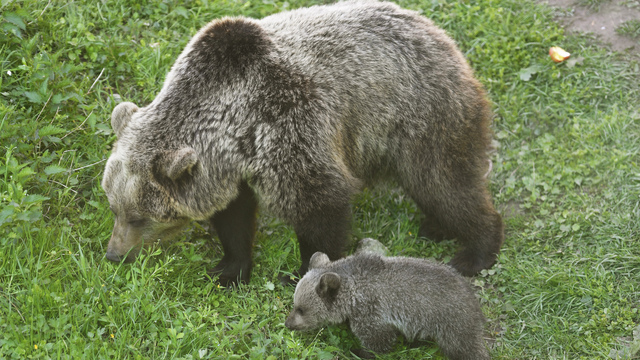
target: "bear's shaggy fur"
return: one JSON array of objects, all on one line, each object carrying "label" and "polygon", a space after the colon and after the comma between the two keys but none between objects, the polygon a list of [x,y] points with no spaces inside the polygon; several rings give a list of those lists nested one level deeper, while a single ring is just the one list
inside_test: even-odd
[{"label": "bear's shaggy fur", "polygon": [[373,357],[370,352],[383,353],[391,350],[399,334],[411,341],[435,340],[449,359],[483,360],[490,358],[483,339],[484,318],[477,299],[467,280],[447,266],[423,259],[400,257],[387,257],[371,251],[360,251],[351,256],[332,263],[324,253],[317,253],[312,256],[308,273],[298,282],[294,295],[294,307],[284,325],[293,330],[310,330],[326,325],[347,322],[354,333],[359,339],[363,348],[353,351],[361,357]]},{"label": "bear's shaggy fur", "polygon": [[490,146],[490,107],[483,89],[453,41],[428,19],[390,3],[369,1],[349,1],[274,14],[263,19],[228,18],[212,21],[196,34],[173,65],[158,96],[142,109],[131,103],[121,103],[113,110],[112,125],[118,140],[107,163],[102,183],[116,218],[107,253],[108,260],[132,260],[143,245],[178,234],[189,219],[209,220],[215,229],[226,253],[214,270],[223,284],[250,279],[257,204],[294,227],[300,245],[301,275],[306,272],[311,255],[320,250],[333,259],[342,257],[350,224],[350,199],[356,191],[379,180],[393,179],[414,199],[424,216],[420,234],[434,240],[457,238],[462,247],[450,263],[467,277],[493,265],[503,241],[503,222],[493,206],[484,176],[488,166],[487,150]]}]

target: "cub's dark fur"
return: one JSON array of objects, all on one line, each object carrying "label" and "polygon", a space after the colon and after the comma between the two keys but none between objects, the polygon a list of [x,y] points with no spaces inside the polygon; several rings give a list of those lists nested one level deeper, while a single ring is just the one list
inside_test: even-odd
[{"label": "cub's dark fur", "polygon": [[107,163],[102,183],[116,218],[106,257],[110,260],[132,260],[144,244],[176,235],[189,219],[209,220],[219,235],[225,254],[214,270],[223,284],[249,279],[257,204],[294,227],[299,242],[302,264],[298,273],[305,274],[311,254],[321,250],[334,260],[342,256],[350,224],[350,198],[362,187],[380,180],[393,179],[413,198],[424,215],[420,234],[435,240],[457,238],[462,247],[450,263],[466,276],[492,266],[503,241],[503,227],[500,215],[494,209],[484,176],[488,165],[490,109],[485,93],[453,41],[428,19],[390,3],[369,1],[349,1],[327,6],[319,6],[276,14],[263,19],[225,18],[211,22],[195,35],[173,66],[158,96],[142,109],[131,103],[122,103],[113,110],[112,125],[119,139]]},{"label": "cub's dark fur", "polygon": [[468,282],[448,266],[422,259],[399,257],[387,257],[368,251],[364,251],[332,263],[325,254],[317,253],[312,256],[309,270],[297,285],[294,296],[294,308],[284,324],[292,330],[310,330],[326,325],[348,322],[351,329],[361,342],[363,349],[353,350],[360,357],[373,357],[372,352],[383,353],[391,350],[399,334],[410,340],[435,340],[444,354],[450,359],[481,360],[490,358],[483,339],[484,317],[478,302]]}]

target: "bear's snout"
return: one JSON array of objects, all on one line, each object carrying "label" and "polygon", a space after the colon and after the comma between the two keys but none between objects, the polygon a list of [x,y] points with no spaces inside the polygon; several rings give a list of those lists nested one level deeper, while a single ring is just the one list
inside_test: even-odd
[{"label": "bear's snout", "polygon": [[130,263],[135,260],[143,245],[142,240],[143,236],[144,236],[142,227],[133,226],[120,218],[116,217],[112,235],[107,246],[106,257],[109,261]]},{"label": "bear's snout", "polygon": [[122,262],[124,259],[124,263],[130,263],[134,261],[135,257],[136,256],[121,256],[116,254],[116,253],[109,251],[107,251],[106,256],[107,259],[113,262]]},{"label": "bear's snout", "polygon": [[290,319],[291,316],[290,316],[286,319],[285,324],[285,325],[288,329],[292,330],[296,330],[293,328],[292,321]]},{"label": "bear's snout", "polygon": [[291,313],[287,318],[285,322],[285,325],[288,329],[293,330],[300,330],[299,324],[296,324],[295,318],[295,314]]},{"label": "bear's snout", "polygon": [[107,252],[106,254],[106,258],[111,261],[114,262],[119,262],[122,260],[120,256],[116,254],[111,252]]}]

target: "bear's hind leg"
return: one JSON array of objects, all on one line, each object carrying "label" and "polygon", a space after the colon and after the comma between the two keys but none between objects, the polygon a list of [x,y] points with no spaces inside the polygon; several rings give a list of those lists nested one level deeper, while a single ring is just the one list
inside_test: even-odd
[{"label": "bear's hind leg", "polygon": [[[405,188],[425,214],[426,218],[420,230],[429,229],[430,224],[435,224],[435,240],[450,238],[457,238],[461,248],[449,263],[464,276],[472,276],[484,269],[490,268],[495,262],[504,238],[502,220],[491,202],[489,193],[483,179],[478,178],[476,182],[470,181],[468,175],[448,180],[441,180],[427,186],[420,187],[415,184],[408,184]],[[456,179],[465,179],[460,182]],[[427,233],[428,237],[434,236]]]},{"label": "bear's hind leg", "polygon": [[210,276],[218,276],[219,283],[224,286],[234,285],[239,281],[247,283],[250,278],[252,267],[252,249],[256,228],[257,201],[252,191],[244,181],[240,186],[238,197],[230,203],[227,208],[215,214],[210,220],[217,233],[224,250],[224,255],[221,261],[212,269],[208,272]]},{"label": "bear's hind leg", "polygon": [[467,319],[468,321],[463,328],[444,327],[436,336],[436,341],[442,352],[448,359],[455,360],[489,360],[490,356],[489,352],[485,345],[483,337],[483,326],[481,322],[475,322],[471,319]]},{"label": "bear's hind leg", "polygon": [[455,236],[446,232],[446,231],[441,224],[439,224],[437,217],[428,210],[430,209],[421,208],[424,218],[421,224],[419,229],[418,236],[427,238],[436,242],[453,239]]},{"label": "bear's hind leg", "polygon": [[[449,264],[455,268],[464,276],[474,276],[482,270],[491,268],[496,261],[499,252],[504,240],[504,232],[502,218],[494,208],[487,196],[478,196],[477,202],[467,204],[469,213],[463,212],[468,209],[464,207],[459,209],[460,213],[448,217],[449,222],[447,226],[454,227],[454,232],[459,242],[460,248]],[[484,203],[481,199],[485,199]]]}]

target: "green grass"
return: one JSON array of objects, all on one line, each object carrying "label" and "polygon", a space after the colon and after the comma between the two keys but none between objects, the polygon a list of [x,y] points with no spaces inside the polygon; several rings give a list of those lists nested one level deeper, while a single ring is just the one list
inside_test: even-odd
[{"label": "green grass", "polygon": [[[331,327],[309,334],[292,333],[282,325],[292,303],[293,288],[279,285],[277,274],[298,267],[297,247],[293,230],[271,217],[261,216],[255,252],[255,271],[250,283],[232,291],[218,287],[204,275],[222,255],[220,246],[207,240],[207,231],[195,222],[179,242],[151,252],[129,266],[107,262],[103,256],[113,222],[100,182],[103,167],[114,139],[108,120],[117,97],[143,106],[155,98],[173,61],[196,30],[213,18],[229,15],[261,17],[277,11],[309,5],[314,1],[192,1],[154,0],[72,1],[0,0],[0,288],[0,358],[237,359],[319,359],[352,358],[348,350],[358,343],[346,326]],[[402,1],[400,5],[422,11],[457,40],[494,102],[497,151],[490,185],[497,207],[506,215],[506,240],[497,265],[473,279],[487,317],[486,333],[495,359],[590,359],[635,358],[640,347],[640,88],[638,62],[591,45],[586,37],[567,37],[553,21],[550,9],[521,0],[437,1]],[[369,236],[380,239],[395,254],[449,260],[455,250],[455,242],[436,244],[416,237],[419,212],[401,191],[384,187],[363,192],[354,201],[354,238]],[[395,351],[383,359],[441,359],[436,347],[411,348],[399,343]],[[573,61],[555,64],[548,57],[549,46],[560,46],[572,53]]]},{"label": "green grass", "polygon": [[577,4],[588,7],[589,8],[594,9],[599,12],[601,6],[606,3],[608,3],[612,1],[610,0],[577,0]]},{"label": "green grass", "polygon": [[640,0],[622,0],[620,3],[620,4],[632,9],[640,7]]},{"label": "green grass", "polygon": [[623,35],[635,38],[640,38],[640,20],[634,19],[624,22],[616,28],[616,32],[621,35]]}]

